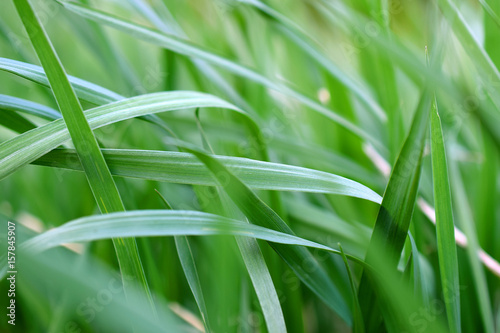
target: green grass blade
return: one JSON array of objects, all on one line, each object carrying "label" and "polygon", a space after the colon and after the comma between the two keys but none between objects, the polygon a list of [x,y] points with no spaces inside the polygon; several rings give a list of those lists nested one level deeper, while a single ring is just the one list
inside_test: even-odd
[{"label": "green grass blade", "polygon": [[[27,0],[15,1],[16,8],[27,31],[36,53],[46,72],[51,88],[67,126],[69,134],[76,149],[96,201],[101,213],[124,211],[124,207],[113,179],[106,164],[93,133],[86,119],[80,104],[61,64],[39,20]],[[141,286],[144,299],[148,300],[149,305],[154,313],[154,305],[140,259],[135,239],[115,239],[114,244],[119,264],[123,276],[129,276]],[[129,281],[124,277],[123,281],[127,292]]]},{"label": "green grass blade", "polygon": [[[382,248],[389,266],[395,269],[406,239],[412,215],[420,177],[421,167],[421,161],[425,140],[431,105],[429,91],[424,91],[416,111],[411,129],[396,162],[384,194],[381,207],[379,211],[366,257],[366,262],[371,264],[376,262]],[[373,309],[376,302],[375,290],[370,285],[370,277],[364,272],[360,283],[358,296],[363,314],[367,331],[372,331],[378,329],[380,322],[380,314]]]},{"label": "green grass blade", "polygon": [[[66,75],[77,96],[81,100],[83,100],[95,105],[102,105],[125,99],[125,97],[105,88],[87,81],[68,75]],[[4,58],[0,58],[0,69],[45,86],[50,87],[49,82],[42,67],[13,60]],[[146,115],[139,118],[164,127],[164,123],[154,115]],[[26,112],[29,112],[29,107],[27,107]],[[21,106],[18,102],[18,107],[22,107]]]},{"label": "green grass blade", "polygon": [[[120,101],[85,111],[85,115],[91,128],[94,129],[123,120],[145,115],[188,108],[205,107],[213,107],[226,108],[241,112],[234,106],[212,95],[195,92],[179,91],[181,92],[169,92],[144,95]],[[69,134],[63,119],[59,119],[9,140],[0,144],[0,179],[4,178],[16,170],[57,147],[70,138]]]},{"label": "green grass blade", "polygon": [[61,118],[61,114],[57,111],[47,106],[27,100],[11,96],[5,95],[0,94],[0,109],[17,112],[22,112],[27,114],[32,115],[48,120],[55,120]]},{"label": "green grass blade", "polygon": [[434,99],[431,115],[431,146],[432,168],[435,206],[436,214],[436,223],[438,254],[442,285],[448,321],[450,332],[461,332],[460,307],[460,298],[458,264],[457,254],[454,233],[454,227],[451,198],[445,150],[440,118],[438,112],[436,102]]},{"label": "green grass blade", "polygon": [[370,142],[383,150],[383,146],[378,140],[368,133],[335,112],[323,106],[312,99],[280,83],[275,82],[255,71],[216,54],[205,50],[194,44],[171,35],[167,35],[159,32],[121,19],[114,16],[79,4],[62,1],[62,5],[66,8],[84,17],[112,27],[146,41],[156,44],[173,51],[191,57],[195,57],[217,65],[233,73],[294,98],[300,101],[307,106],[332,120],[358,136]]},{"label": "green grass blade", "polygon": [[[236,237],[236,241],[248,272],[261,307],[264,318],[269,332],[287,332],[283,313],[279,299],[268,268],[262,252],[256,240],[242,237]],[[219,188],[215,188],[216,192],[219,198],[220,206],[220,210],[226,216],[234,218],[244,218],[226,194]],[[198,130],[202,140],[203,148],[215,155],[214,151],[204,130],[199,117],[199,108],[195,112],[195,116]],[[279,193],[273,192],[274,199]]]},{"label": "green grass blade", "polygon": [[29,131],[37,126],[24,117],[14,112],[9,111],[4,109],[0,105],[0,124],[5,127],[10,129],[18,133],[23,133]]},{"label": "green grass blade", "polygon": [[[343,195],[366,199],[377,203],[381,203],[381,197],[366,186],[345,178],[328,173],[300,167],[228,156],[213,156],[250,187],[254,189],[288,191],[295,191]],[[208,172],[207,168],[196,158],[188,153],[164,151],[127,150],[103,149],[102,152],[113,175],[185,184],[212,186],[217,184]],[[34,164],[82,171],[75,151],[70,149],[57,149],[52,151],[33,162]]]},{"label": "green grass blade", "polygon": [[[80,99],[84,100],[96,105],[102,105],[126,98],[120,95],[102,87],[84,80],[68,75],[66,75],[75,92]],[[15,60],[3,58],[0,58],[0,70],[2,70],[45,86],[49,87],[50,85],[44,70],[42,67],[36,65],[30,64]]]},{"label": "green grass blade", "polygon": [[[278,244],[286,244],[320,249],[340,255],[340,251],[318,243],[314,242],[289,234],[213,214],[195,211],[169,210],[141,210],[137,211],[117,212],[103,215],[96,215],[79,218],[35,236],[31,238],[20,246],[25,250],[41,252],[65,243],[83,242],[120,237],[143,237],[184,235],[185,236],[232,235],[255,238]],[[361,260],[355,257],[347,255],[349,259],[360,264],[364,264]],[[5,268],[5,262],[1,267]]]}]

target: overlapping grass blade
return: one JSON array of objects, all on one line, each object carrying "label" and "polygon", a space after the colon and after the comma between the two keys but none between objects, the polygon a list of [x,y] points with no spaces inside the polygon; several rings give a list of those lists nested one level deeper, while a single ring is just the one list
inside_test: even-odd
[{"label": "overlapping grass blade", "polygon": [[[268,268],[266,262],[259,246],[255,239],[240,237],[236,237],[236,241],[248,272],[261,307],[264,318],[269,332],[286,333],[286,326],[280,302]],[[244,219],[244,218],[229,198],[227,194],[220,188],[215,188],[218,198],[216,202],[220,204],[219,210],[226,216],[236,219]],[[195,112],[197,126],[202,140],[202,144],[204,148],[214,154],[214,151],[204,130],[199,117],[199,108]],[[279,199],[279,194],[273,191],[271,199],[280,204]]]},{"label": "overlapping grass blade", "polygon": [[[203,107],[213,107],[226,108],[241,112],[234,106],[212,95],[195,92],[178,91],[152,94],[136,97],[94,108],[85,112],[90,127],[94,129],[123,120],[154,113],[190,108]],[[29,163],[60,145],[70,138],[69,134],[63,119],[59,119],[18,136],[0,144],[0,179],[4,178],[19,168]]]},{"label": "overlapping grass blade", "polygon": [[[366,262],[370,264],[376,263],[380,254],[380,248],[386,256],[384,260],[388,262],[388,266],[396,270],[397,263],[404,245],[412,215],[420,177],[421,167],[421,159],[423,152],[431,104],[429,91],[424,91],[416,111],[411,129],[399,155],[394,167],[386,189],[373,231],[371,240],[367,251]],[[364,319],[365,327],[369,332],[378,329],[381,320],[380,313],[376,310],[376,291],[370,281],[370,277],[367,272],[363,272],[358,295]]]},{"label": "overlapping grass blade", "polygon": [[[288,234],[293,235],[293,232],[287,224],[270,208],[260,199],[243,183],[215,158],[195,148],[182,147],[187,151],[193,154],[205,164],[231,199],[245,215],[251,223],[262,226]],[[331,308],[338,313],[341,318],[350,324],[352,319],[350,310],[337,288],[332,282],[321,265],[316,260],[309,251],[303,248],[292,248],[276,244],[272,245],[274,249],[290,267],[305,285],[306,285]],[[306,262],[309,268],[304,267]]]},{"label": "overlapping grass blade", "polygon": [[383,145],[373,136],[333,111],[323,106],[312,99],[282,84],[273,81],[255,71],[216,54],[205,50],[199,46],[173,36],[164,34],[159,32],[121,19],[109,14],[78,4],[69,2],[61,1],[64,7],[84,17],[112,27],[146,41],[156,44],[173,51],[187,56],[199,58],[219,66],[233,73],[294,98],[300,101],[305,105],[324,115],[358,136],[370,142],[379,148],[384,149]]},{"label": "overlapping grass blade", "polygon": [[270,274],[269,269],[266,265],[266,262],[256,240],[243,237],[237,237],[237,241],[243,258],[262,309],[262,312],[266,321],[266,325],[269,332],[282,332],[286,333],[287,331],[280,302]]},{"label": "overlapping grass blade", "polygon": [[[125,99],[125,97],[105,88],[90,82],[68,75],[66,76],[73,88],[75,93],[80,100],[83,100],[95,105],[102,105]],[[45,86],[50,87],[47,77],[42,67],[10,59],[0,58],[0,69]],[[16,106],[19,108],[23,108],[25,112],[33,112],[44,113],[44,111],[49,112],[43,106],[36,110],[37,104],[27,105],[24,109],[24,105],[18,101]],[[145,115],[138,118],[157,124],[164,129],[165,124],[155,115]],[[30,111],[30,107],[35,109]]]},{"label": "overlapping grass blade", "polygon": [[[62,114],[70,135],[79,157],[98,206],[102,214],[125,210],[118,191],[100,150],[96,139],[86,119],[80,104],[61,64],[38,18],[27,0],[15,1],[16,8],[38,57],[45,70],[52,91]],[[155,308],[143,269],[136,243],[134,239],[115,239],[114,243],[118,261],[123,276],[127,276],[137,282],[142,289],[142,296],[147,300],[152,311],[155,312]],[[125,277],[123,280],[126,292],[130,282]]]},{"label": "overlapping grass blade", "polygon": [[431,115],[431,145],[432,165],[434,196],[436,215],[436,223],[438,254],[441,277],[441,281],[445,302],[446,311],[450,332],[461,332],[460,303],[460,297],[458,267],[458,263],[454,233],[454,227],[450,188],[449,184],[445,149],[440,119],[436,103],[434,99]]},{"label": "overlapping grass blade", "polygon": [[[375,202],[380,203],[381,197],[365,186],[348,179],[328,173],[305,168],[275,163],[265,162],[250,159],[226,156],[213,156],[250,187],[255,189],[287,191],[297,191],[345,195],[361,198]],[[104,149],[102,151],[112,175],[186,184],[213,186],[217,184],[204,165],[196,158],[190,154],[180,152]],[[33,162],[34,164],[76,170],[82,170],[75,151],[71,149],[57,149],[52,151]]]}]

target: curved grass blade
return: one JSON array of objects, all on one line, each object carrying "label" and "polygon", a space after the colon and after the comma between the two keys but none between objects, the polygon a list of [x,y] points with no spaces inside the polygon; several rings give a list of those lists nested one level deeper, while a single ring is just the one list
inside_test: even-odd
[{"label": "curved grass blade", "polygon": [[[328,173],[300,167],[229,156],[213,156],[250,187],[255,189],[285,191],[295,191],[344,195],[360,198],[380,203],[381,197],[367,187],[351,180]],[[185,184],[212,186],[217,184],[208,172],[207,168],[195,157],[188,153],[164,151],[101,149],[112,174],[119,176]],[[36,160],[33,164],[81,171],[83,167],[79,164],[75,150],[70,149],[56,149]]]},{"label": "curved grass blade", "polygon": [[[75,92],[80,99],[84,100],[96,105],[101,105],[124,99],[125,97],[111,91],[102,87],[84,80],[68,75],[66,75]],[[0,70],[2,70],[45,86],[50,87],[49,81],[43,68],[39,66],[15,60],[3,58],[0,58]]]},{"label": "curved grass blade", "polygon": [[79,4],[63,1],[59,1],[64,7],[86,18],[105,24],[146,41],[156,44],[175,52],[191,57],[195,57],[217,65],[233,73],[294,98],[298,100],[307,106],[332,120],[358,136],[370,142],[379,148],[384,150],[384,146],[378,140],[365,131],[333,111],[323,106],[312,99],[280,83],[275,82],[255,71],[216,54],[205,50],[198,46],[185,40],[180,39],[174,36],[164,34],[154,30],[126,21],[109,14]]},{"label": "curved grass blade", "polygon": [[[57,102],[74,145],[101,213],[107,213],[125,210],[115,183],[102,155],[95,137],[86,119],[81,106],[51,43],[34,11],[27,0],[20,0],[15,2],[16,8],[38,57],[45,70],[52,91]],[[128,292],[130,283],[124,276],[130,276],[142,288],[141,293],[151,310],[155,313],[155,308],[139,255],[135,239],[114,239],[113,241],[122,274],[125,291]]]},{"label": "curved grass blade", "polygon": [[36,116],[48,120],[55,120],[61,118],[61,114],[57,111],[47,106],[37,103],[23,99],[11,96],[5,95],[0,94],[0,109],[17,112],[21,112]]},{"label": "curved grass blade", "polygon": [[267,328],[269,332],[285,333],[287,332],[284,318],[282,308],[268,268],[260,248],[256,240],[244,237],[237,237],[237,243],[252,281],[256,293],[259,300],[266,323]]},{"label": "curved grass blade", "polygon": [[[102,105],[117,101],[123,100],[127,98],[107,89],[87,81],[71,76],[67,75],[69,81],[79,99],[83,100],[95,105]],[[0,69],[13,74],[37,83],[50,88],[49,82],[42,67],[13,60],[4,58],[0,58]],[[155,115],[145,115],[138,118],[155,124],[165,129],[165,123]]]},{"label": "curved grass blade", "polygon": [[[94,108],[84,112],[91,128],[94,129],[123,120],[154,113],[190,108],[203,107],[215,107],[232,109],[244,115],[239,109],[224,101],[211,95],[195,92],[177,91],[179,92],[168,92],[145,95],[136,97]],[[18,136],[0,144],[0,179],[4,178],[19,168],[42,156],[60,145],[70,138],[69,134],[63,119],[59,119]]]},{"label": "curved grass blade", "polygon": [[[430,93],[426,90],[421,97],[410,132],[404,144],[393,169],[389,182],[385,191],[366,256],[366,262],[374,265],[375,269],[382,248],[387,257],[383,259],[395,270],[407,235],[412,215],[420,177],[422,157],[430,111]],[[376,291],[372,279],[367,272],[364,272],[360,282],[358,297],[363,315],[366,330],[370,332],[378,329],[381,322],[380,312],[376,310]]]},{"label": "curved grass blade", "polygon": [[454,228],[450,188],[449,183],[445,150],[440,120],[437,108],[436,101],[434,100],[434,106],[431,115],[431,152],[434,195],[436,215],[436,225],[438,254],[442,285],[449,328],[450,332],[461,332],[460,305],[459,275],[457,254],[454,233]]},{"label": "curved grass blade", "polygon": [[[24,242],[20,246],[24,251],[41,252],[59,246],[66,243],[83,242],[120,237],[140,237],[173,236],[179,235],[190,236],[232,235],[256,238],[278,244],[283,244],[315,248],[340,255],[340,251],[318,243],[314,242],[289,234],[213,214],[195,211],[171,210],[139,210],[137,211],[116,212],[103,215],[94,215],[76,219],[37,235]],[[346,255],[349,260],[363,265],[363,261],[350,255]],[[2,269],[6,268],[5,254],[2,258]]]}]

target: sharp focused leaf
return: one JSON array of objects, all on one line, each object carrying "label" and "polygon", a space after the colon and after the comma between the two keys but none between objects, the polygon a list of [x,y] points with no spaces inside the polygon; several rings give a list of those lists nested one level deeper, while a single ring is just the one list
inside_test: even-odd
[{"label": "sharp focused leaf", "polygon": [[[255,189],[289,191],[297,191],[346,195],[365,199],[378,203],[382,202],[380,196],[365,186],[348,179],[328,173],[300,167],[227,156],[215,156],[216,159],[222,163],[250,187]],[[196,158],[188,153],[164,151],[125,150],[103,149],[103,154],[112,174],[120,176],[170,182],[186,184],[213,186],[217,184],[208,172],[207,168]],[[35,164],[77,170],[82,170],[74,150],[68,149],[57,149],[32,162]]]},{"label": "sharp focused leaf", "polygon": [[[40,252],[66,243],[83,242],[121,237],[172,236],[179,235],[189,236],[216,235],[235,235],[255,238],[278,244],[285,244],[316,248],[337,254],[341,252],[331,248],[293,235],[212,214],[194,211],[168,210],[142,210],[136,211],[117,212],[108,214],[84,217],[68,222],[61,226],[35,236],[25,242],[20,246],[25,250]],[[347,255],[349,259],[362,264],[360,259]],[[4,261],[2,267],[5,271],[5,256],[3,256]]]},{"label": "sharp focused leaf", "polygon": [[261,305],[262,311],[266,321],[267,327],[269,332],[287,332],[279,298],[273,283],[270,273],[258,244],[254,239],[238,237],[237,240],[241,253],[250,276],[256,293]]}]

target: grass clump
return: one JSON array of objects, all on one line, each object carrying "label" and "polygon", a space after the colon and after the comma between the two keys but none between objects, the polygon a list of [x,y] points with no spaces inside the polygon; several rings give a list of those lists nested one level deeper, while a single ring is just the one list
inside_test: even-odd
[{"label": "grass clump", "polygon": [[[8,250],[8,225],[16,223],[16,296],[16,326],[3,319],[0,328],[8,332],[84,332],[117,331],[158,332],[491,332],[499,330],[500,248],[495,237],[500,234],[499,178],[500,70],[500,8],[492,1],[340,1],[288,2],[249,0],[179,2],[131,0],[121,2],[16,0],[6,3],[0,19],[0,74],[3,84],[0,91],[0,194],[1,246]],[[10,288],[10,250],[0,253],[1,290]]]}]

